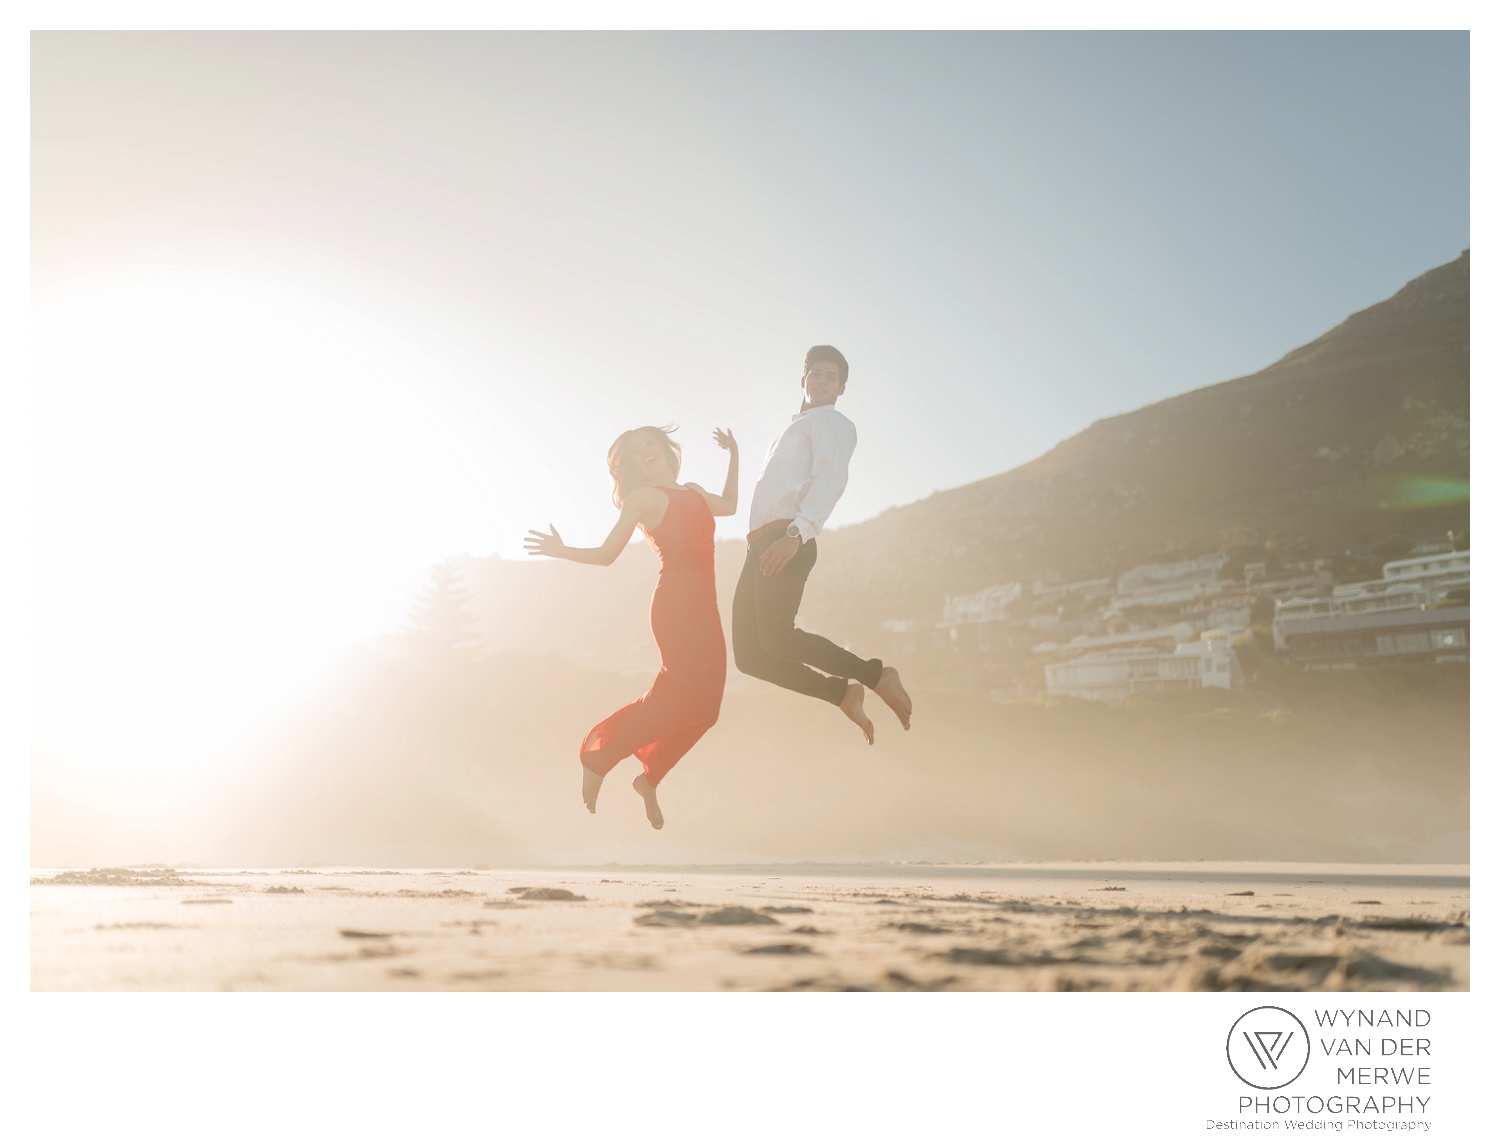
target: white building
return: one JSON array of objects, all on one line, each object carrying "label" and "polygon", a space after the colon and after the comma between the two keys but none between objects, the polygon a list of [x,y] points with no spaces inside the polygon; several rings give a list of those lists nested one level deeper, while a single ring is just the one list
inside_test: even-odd
[{"label": "white building", "polygon": [[1154,646],[1167,650],[1194,639],[1197,633],[1190,623],[1179,622],[1170,625],[1147,629],[1136,629],[1109,634],[1088,636],[1080,635],[1066,643],[1046,642],[1031,647],[1034,654],[1044,655],[1062,652],[1074,656],[1081,652],[1119,648],[1138,648]]},{"label": "white building", "polygon": [[1272,624],[1274,644],[1278,651],[1286,651],[1289,632],[1307,620],[1338,618],[1416,610],[1435,606],[1449,589],[1469,585],[1469,551],[1425,556],[1389,562],[1383,566],[1383,579],[1339,585],[1328,596],[1319,598],[1296,597],[1279,602]]},{"label": "white building", "polygon": [[1198,601],[1183,608],[1179,620],[1190,624],[1195,631],[1208,630],[1227,627],[1248,627],[1251,620],[1251,611],[1255,598],[1254,594],[1221,582],[1222,592]]},{"label": "white building", "polygon": [[1219,552],[1177,562],[1139,565],[1124,572],[1116,581],[1116,593],[1110,605],[1115,608],[1148,605],[1156,606],[1187,602],[1218,593],[1221,570],[1230,558],[1226,553]]},{"label": "white building", "polygon": [[1470,614],[1468,606],[1438,606],[1421,609],[1304,619],[1289,623],[1285,631],[1288,658],[1296,664],[1312,669],[1354,669],[1363,665],[1385,662],[1467,663],[1468,659]]},{"label": "white building", "polygon": [[1285,651],[1287,633],[1291,626],[1307,620],[1422,609],[1437,602],[1442,595],[1412,583],[1389,583],[1383,580],[1340,585],[1330,596],[1315,598],[1296,597],[1279,602],[1272,623],[1273,639],[1276,650]]},{"label": "white building", "polygon": [[1294,597],[1311,597],[1328,593],[1334,583],[1332,573],[1319,562],[1310,568],[1303,565],[1285,568],[1280,572],[1273,574],[1267,572],[1265,563],[1246,564],[1244,570],[1246,584],[1260,596],[1278,600]]},{"label": "white building", "polygon": [[1136,693],[1183,689],[1228,688],[1241,684],[1242,674],[1227,632],[1212,632],[1211,636],[1167,650],[1143,648],[1121,648],[1087,654],[1077,659],[1045,665],[1047,693],[1091,700],[1120,701]]},{"label": "white building", "polygon": [[1449,552],[1414,557],[1385,563],[1382,570],[1383,582],[1415,583],[1431,589],[1444,589],[1455,586],[1468,585],[1470,578],[1470,550],[1459,552]]},{"label": "white building", "polygon": [[1004,620],[1009,607],[1021,599],[1023,592],[1022,583],[1006,583],[995,585],[975,593],[945,596],[942,625],[947,626],[962,624],[981,623]]},{"label": "white building", "polygon": [[1115,588],[1115,581],[1110,577],[1061,583],[1047,583],[1040,581],[1033,581],[1032,588],[1033,602],[1039,606],[1058,606],[1071,597],[1082,601],[1086,601],[1111,595]]}]

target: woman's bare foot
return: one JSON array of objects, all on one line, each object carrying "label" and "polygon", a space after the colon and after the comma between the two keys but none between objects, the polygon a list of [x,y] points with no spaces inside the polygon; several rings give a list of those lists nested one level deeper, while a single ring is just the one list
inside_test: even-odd
[{"label": "woman's bare foot", "polygon": [[884,667],[879,681],[875,687],[875,692],[894,712],[905,730],[909,730],[912,707],[911,699],[902,685],[898,672],[894,668]]},{"label": "woman's bare foot", "polygon": [[874,745],[874,726],[863,710],[864,688],[859,682],[850,681],[844,698],[839,707],[845,715],[861,729],[868,744]]},{"label": "woman's bare foot", "polygon": [[633,780],[633,787],[643,799],[648,819],[653,828],[659,830],[663,828],[664,820],[657,798],[655,788],[643,772]]},{"label": "woman's bare foot", "polygon": [[596,801],[604,779],[602,775],[597,774],[584,767],[582,783],[582,794],[584,803],[590,813],[596,813]]}]

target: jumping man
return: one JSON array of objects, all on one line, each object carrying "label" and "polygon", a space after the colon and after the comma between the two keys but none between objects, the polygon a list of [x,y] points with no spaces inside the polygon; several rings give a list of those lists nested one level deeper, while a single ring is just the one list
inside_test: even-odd
[{"label": "jumping man", "polygon": [[868,744],[874,744],[874,728],[863,707],[866,686],[890,707],[906,730],[910,728],[911,702],[897,671],[877,659],[863,660],[828,639],[796,628],[795,621],[807,579],[817,560],[817,538],[847,484],[849,462],[858,440],[853,423],[834,407],[847,382],[848,364],[841,351],[823,344],[807,351],[801,383],[803,397],[799,412],[770,447],[754,490],[749,516],[748,552],[733,601],[732,630],[735,664],[741,672],[834,704],[861,729]]}]

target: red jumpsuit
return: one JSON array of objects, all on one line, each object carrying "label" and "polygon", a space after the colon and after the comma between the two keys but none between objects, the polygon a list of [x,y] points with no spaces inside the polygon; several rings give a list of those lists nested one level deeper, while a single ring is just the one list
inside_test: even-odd
[{"label": "red jumpsuit", "polygon": [[717,605],[714,571],[714,517],[704,497],[694,490],[665,488],[669,503],[660,523],[646,534],[662,563],[650,610],[651,628],[661,656],[661,667],[650,689],[642,697],[612,713],[588,733],[579,753],[583,766],[602,776],[631,753],[641,761],[647,779],[654,787],[717,720],[726,678],[726,649]]}]

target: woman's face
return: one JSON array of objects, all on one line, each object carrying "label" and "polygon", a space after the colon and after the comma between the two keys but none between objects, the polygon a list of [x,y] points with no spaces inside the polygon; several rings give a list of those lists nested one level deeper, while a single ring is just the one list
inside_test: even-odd
[{"label": "woman's face", "polygon": [[665,451],[654,433],[636,432],[627,443],[626,452],[631,462],[646,480],[653,482],[672,479],[672,475]]}]

